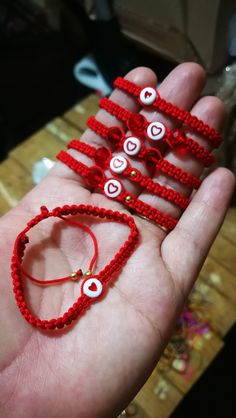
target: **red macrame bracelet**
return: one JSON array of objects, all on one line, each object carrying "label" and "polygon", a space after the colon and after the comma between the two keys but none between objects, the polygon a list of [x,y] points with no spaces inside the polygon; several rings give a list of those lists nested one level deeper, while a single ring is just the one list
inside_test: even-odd
[{"label": "red macrame bracelet", "polygon": [[70,155],[64,151],[61,151],[57,156],[58,160],[62,162],[78,174],[82,176],[90,187],[97,188],[109,198],[117,200],[127,206],[134,211],[166,229],[171,230],[176,226],[177,220],[169,216],[162,213],[156,209],[138,199],[132,194],[127,192],[121,182],[114,178],[107,179],[101,168],[96,166],[94,167],[88,167],[75,159]]},{"label": "red macrame bracelet", "polygon": [[158,91],[154,88],[149,86],[145,87],[140,87],[129,81],[119,76],[114,82],[114,87],[118,88],[133,96],[138,99],[139,103],[143,106],[149,106],[151,105],[156,108],[160,111],[165,113],[173,117],[182,122],[186,125],[192,129],[208,138],[211,143],[212,147],[218,147],[222,141],[222,136],[216,130],[197,118],[188,111],[184,110],[160,97]]},{"label": "red macrame bracelet", "polygon": [[148,139],[156,142],[159,141],[160,137],[172,148],[180,147],[184,148],[202,163],[205,167],[209,167],[215,160],[214,155],[185,134],[184,132],[179,129],[175,129],[172,131],[159,122],[153,122],[149,123],[143,115],[139,114],[134,114],[108,99],[104,98],[100,100],[99,106],[120,120],[126,123],[127,128],[129,128],[133,134],[137,136],[144,135]]},{"label": "red macrame bracelet", "polygon": [[147,189],[150,192],[162,198],[175,204],[182,209],[186,209],[189,203],[189,199],[180,193],[175,191],[172,189],[153,181],[150,177],[144,175],[137,169],[132,167],[129,162],[125,157],[119,155],[113,156],[107,148],[103,147],[97,149],[90,145],[77,140],[72,140],[68,145],[69,150],[71,148],[76,150],[88,156],[93,159],[97,166],[103,169],[109,169],[113,175],[121,174],[126,177],[130,180],[138,184],[142,187]]},{"label": "red macrame bracelet", "polygon": [[[16,301],[21,313],[30,324],[39,328],[44,329],[53,330],[57,328],[59,329],[69,325],[87,310],[91,304],[97,300],[103,295],[108,284],[114,275],[118,273],[125,264],[133,252],[137,244],[139,235],[136,225],[132,217],[117,211],[109,210],[102,208],[94,207],[90,205],[64,205],[66,206],[54,208],[51,212],[44,205],[41,209],[41,212],[28,222],[26,227],[17,237],[15,243],[12,257],[11,272],[13,283],[13,289]],[[113,221],[127,225],[130,229],[130,234],[125,242],[118,252],[106,267],[99,273],[85,279],[81,286],[81,296],[75,302],[62,316],[48,320],[43,320],[32,314],[25,300],[24,285],[22,278],[22,262],[26,246],[29,241],[27,234],[30,229],[34,227],[40,222],[51,217],[57,217],[61,218],[70,215],[79,215],[83,214]]]},{"label": "red macrame bracelet", "polygon": [[[155,142],[161,139],[169,139],[172,135],[172,131],[162,123],[158,122],[149,122],[144,116],[140,114],[134,113],[128,110],[109,99],[105,97],[99,101],[99,107],[105,110],[126,124],[127,128],[135,135],[139,136],[143,135],[150,141]],[[159,125],[153,129],[155,131],[152,135],[149,129],[154,123]],[[155,139],[155,132],[156,134],[157,138]]]},{"label": "red macrame bracelet", "polygon": [[[144,159],[145,163],[150,167],[155,169],[173,178],[183,184],[192,189],[198,189],[201,184],[201,180],[195,176],[170,163],[167,160],[163,159],[159,150],[155,148],[145,148],[147,149],[142,148],[135,156],[141,159]],[[116,150],[121,150],[124,142],[125,134],[123,130],[119,127],[108,127],[102,123],[97,120],[94,116],[90,116],[87,122],[88,127],[103,138],[109,140]]]}]

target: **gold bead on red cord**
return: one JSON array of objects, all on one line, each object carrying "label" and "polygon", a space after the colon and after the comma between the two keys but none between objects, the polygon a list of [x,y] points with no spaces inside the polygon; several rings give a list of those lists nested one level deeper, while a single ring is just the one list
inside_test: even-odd
[{"label": "gold bead on red cord", "polygon": [[[101,298],[114,275],[118,273],[127,262],[138,242],[139,234],[133,217],[120,212],[88,205],[67,205],[55,208],[50,212],[44,205],[41,209],[41,212],[28,222],[26,227],[17,237],[14,246],[11,267],[11,272],[13,284],[13,291],[15,295],[16,302],[23,317],[32,325],[39,328],[49,330],[59,329],[69,325],[87,310],[92,303]],[[49,319],[41,319],[31,312],[26,302],[24,288],[24,277],[28,278],[38,284],[42,284],[46,285],[64,282],[67,280],[74,280],[77,276],[81,277],[82,273],[81,269],[67,277],[45,281],[34,278],[24,271],[22,267],[22,263],[26,246],[30,242],[27,234],[31,228],[35,227],[40,222],[51,217],[57,217],[67,222],[72,225],[82,227],[88,232],[88,228],[94,243],[95,251],[93,258],[90,263],[89,269],[83,277],[84,279],[81,285],[81,294],[69,309],[63,315],[58,318]],[[70,219],[65,218],[70,215],[86,215],[108,220],[123,224],[128,226],[130,230],[129,236],[112,260],[97,274],[93,274],[92,270],[98,254],[96,237],[86,225],[77,222]]]},{"label": "gold bead on red cord", "polygon": [[[72,140],[68,145],[69,150],[71,148],[76,150],[92,158],[100,167],[104,169],[106,168],[110,170],[112,174],[121,175],[138,184],[143,188],[147,189],[150,192],[168,201],[170,201],[178,206],[182,209],[186,209],[189,203],[189,199],[185,196],[178,192],[172,189],[160,184],[156,181],[154,181],[148,176],[142,174],[140,170],[133,168],[129,162],[124,156],[120,155],[112,156],[109,150],[103,154],[104,158],[99,161],[96,159],[97,154],[101,155],[101,151],[104,147],[96,149],[96,148],[86,143],[76,140]],[[131,200],[126,198],[125,201],[128,202]]]}]

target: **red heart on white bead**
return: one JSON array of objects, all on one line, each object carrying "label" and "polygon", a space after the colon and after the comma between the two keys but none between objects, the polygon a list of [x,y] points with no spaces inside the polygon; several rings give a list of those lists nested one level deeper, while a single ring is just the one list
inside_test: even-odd
[{"label": "red heart on white bead", "polygon": [[157,96],[157,91],[152,87],[146,87],[142,89],[139,96],[139,101],[140,99],[141,104],[146,105],[151,105],[155,100]]},{"label": "red heart on white bead", "polygon": [[134,142],[133,143],[131,139],[130,141],[127,142],[127,147],[128,151],[132,151],[131,152],[135,150],[137,146]]},{"label": "red heart on white bead", "polygon": [[140,150],[141,146],[141,143],[139,139],[135,137],[129,137],[124,141],[123,148],[124,150],[127,155],[133,156],[138,154]]},{"label": "red heart on white bead", "polygon": [[93,277],[86,279],[82,284],[82,286],[81,291],[82,289],[82,294],[84,294],[89,297],[94,298],[100,296],[103,290],[103,285],[99,279],[95,277]]},{"label": "red heart on white bead", "polygon": [[146,91],[144,94],[145,99],[147,99],[152,96],[152,93],[150,91]]},{"label": "red heart on white bead", "polygon": [[113,172],[117,173],[121,173],[126,169],[127,165],[127,159],[122,156],[118,155],[118,156],[113,157],[110,162],[110,168]]},{"label": "red heart on white bead", "polygon": [[148,125],[148,126],[146,134],[148,138],[155,141],[160,140],[164,137],[166,129],[164,125],[160,122],[153,122]]},{"label": "red heart on white bead", "polygon": [[118,186],[111,183],[108,185],[108,192],[111,194],[113,194],[117,192],[118,188]]},{"label": "red heart on white bead", "polygon": [[118,158],[116,158],[114,159],[114,163],[113,163],[115,168],[119,168],[124,164],[123,161]]},{"label": "red heart on white bead", "polygon": [[96,283],[92,282],[90,286],[87,288],[91,291],[96,291],[97,290],[97,286]]},{"label": "red heart on white bead", "polygon": [[153,125],[151,128],[151,132],[153,136],[155,136],[159,135],[162,131],[162,130],[161,128],[156,126],[157,125]]},{"label": "red heart on white bead", "polygon": [[120,194],[122,190],[122,186],[119,180],[115,179],[110,179],[105,183],[104,187],[104,191],[105,195],[111,198],[116,198]]}]

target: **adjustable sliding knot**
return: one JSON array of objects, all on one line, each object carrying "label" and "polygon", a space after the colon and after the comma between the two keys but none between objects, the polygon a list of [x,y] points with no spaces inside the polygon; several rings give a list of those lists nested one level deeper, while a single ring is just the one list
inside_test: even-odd
[{"label": "adjustable sliding knot", "polygon": [[101,147],[97,149],[94,155],[94,160],[96,164],[100,167],[104,169],[107,168],[109,159],[110,159],[112,155],[110,151],[105,147]]},{"label": "adjustable sliding knot", "polygon": [[181,130],[177,128],[173,130],[166,141],[171,149],[173,149],[178,146],[184,146],[186,137],[185,133]]},{"label": "adjustable sliding knot", "polygon": [[124,131],[119,127],[115,126],[115,127],[108,128],[107,135],[107,139],[113,143],[115,147],[116,146],[119,145],[120,141],[125,137]]},{"label": "adjustable sliding knot", "polygon": [[172,131],[172,136],[175,140],[176,138],[177,143],[183,143],[185,142],[186,134],[180,129],[177,128]]},{"label": "adjustable sliding knot", "polygon": [[86,181],[88,185],[94,188],[98,187],[103,181],[104,179],[104,173],[100,167],[95,166],[88,168],[87,178],[86,176]]},{"label": "adjustable sliding knot", "polygon": [[157,162],[163,159],[161,152],[156,148],[150,148],[146,150],[144,154],[144,159],[146,166],[152,170],[153,170],[156,168]]},{"label": "adjustable sliding knot", "polygon": [[131,114],[127,122],[127,126],[130,131],[135,135],[142,135],[147,125],[147,121],[145,117],[143,115],[139,114]]}]

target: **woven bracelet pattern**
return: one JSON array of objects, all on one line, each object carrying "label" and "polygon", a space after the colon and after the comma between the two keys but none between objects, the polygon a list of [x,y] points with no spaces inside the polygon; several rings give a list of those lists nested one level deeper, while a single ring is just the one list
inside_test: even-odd
[{"label": "woven bracelet pattern", "polygon": [[[183,146],[188,151],[196,158],[206,167],[209,167],[215,160],[214,155],[185,134],[184,132],[179,129],[175,129],[173,132],[165,127],[166,132],[165,133],[164,138],[166,142],[170,147],[174,149],[179,146]],[[135,129],[134,130],[135,118],[136,115],[120,106],[116,104],[107,98],[103,98],[100,102],[99,106],[126,124],[127,128],[131,129],[131,132],[135,135],[145,135],[146,138],[148,138],[147,129],[148,131],[148,125],[154,126],[155,122],[149,124],[143,116],[142,117],[144,120],[142,126],[139,122],[139,128]]]},{"label": "woven bracelet pattern", "polygon": [[[141,159],[143,158],[147,161],[152,160],[152,165],[154,164],[157,170],[171,177],[190,188],[194,189],[198,189],[201,184],[201,180],[195,176],[185,171],[180,168],[175,166],[171,163],[163,159],[160,153],[157,149],[153,148],[147,148],[144,153],[139,153],[135,156]],[[121,150],[124,141],[125,135],[124,131],[119,127],[108,127],[102,123],[97,120],[93,115],[87,121],[87,126],[97,134],[101,136],[104,139],[108,139],[113,147],[117,150]]]},{"label": "woven bracelet pattern", "polygon": [[72,140],[68,145],[69,150],[71,148],[76,150],[84,154],[93,159],[97,166],[103,169],[109,169],[114,174],[121,174],[129,179],[129,180],[139,184],[141,187],[145,188],[150,192],[168,201],[170,201],[178,206],[182,209],[186,209],[189,203],[189,199],[183,195],[154,181],[149,177],[141,173],[139,169],[133,168],[127,160],[127,159],[121,156],[117,155],[113,157],[111,153],[108,149],[104,147],[97,149],[88,144],[82,142],[77,140]]},{"label": "woven bracelet pattern", "polygon": [[[150,122],[141,114],[134,113],[106,98],[102,98],[99,106],[122,122],[131,133],[128,136],[120,126],[106,126],[92,115],[87,122],[88,127],[108,142],[101,147],[97,149],[88,144],[83,143],[76,140],[71,141],[68,147],[78,151],[92,159],[96,165],[92,167],[87,167],[67,153],[63,152],[59,153],[58,158],[76,172],[83,177],[89,187],[95,188],[109,198],[116,199],[127,207],[140,215],[153,221],[168,229],[172,229],[178,221],[143,202],[132,194],[127,192],[121,180],[125,178],[137,184],[143,189],[176,205],[182,210],[186,209],[190,201],[186,196],[172,189],[161,184],[134,167],[130,160],[137,159],[145,164],[157,179],[159,173],[165,174],[192,189],[200,188],[201,180],[195,176],[170,163],[163,158],[162,154],[165,149],[169,148],[182,154],[188,152],[207,168],[215,161],[214,155],[194,140],[182,129],[178,128],[172,130],[159,121]],[[152,87],[146,87],[142,88],[130,82],[119,77],[115,82],[115,87],[119,88],[137,98],[142,107],[151,106],[172,115],[192,129],[208,138],[212,146],[218,146],[222,139],[218,132],[186,111],[160,98],[157,90]],[[114,177],[110,178],[106,177],[105,170],[109,170]],[[121,154],[112,155],[113,150]],[[151,144],[148,148],[146,139]]]},{"label": "woven bracelet pattern", "polygon": [[[91,304],[98,300],[104,294],[107,285],[115,273],[119,272],[122,267],[124,266],[134,250],[137,244],[139,235],[134,219],[130,216],[119,212],[96,207],[89,205],[65,205],[62,207],[58,207],[50,211],[44,206],[41,207],[41,212],[28,222],[26,227],[17,237],[14,246],[11,265],[11,272],[13,284],[13,290],[17,305],[21,313],[30,324],[38,328],[50,330],[59,329],[69,325],[87,310]],[[29,242],[27,234],[31,228],[35,227],[40,222],[51,217],[55,217],[59,218],[77,214],[92,216],[103,219],[103,218],[127,225],[130,229],[130,233],[126,241],[108,265],[104,267],[102,271],[96,275],[92,275],[84,280],[81,286],[81,294],[75,302],[63,315],[58,318],[54,318],[47,320],[43,320],[32,313],[26,303],[24,291],[24,284],[22,278],[22,271],[21,266],[23,259],[26,246]]]},{"label": "woven bracelet pattern", "polygon": [[193,115],[188,111],[184,110],[160,97],[158,91],[152,87],[142,88],[127,80],[121,77],[117,77],[117,78],[114,82],[114,87],[118,88],[130,94],[139,100],[139,102],[142,106],[149,105],[147,102],[146,105],[142,99],[142,92],[144,89],[152,91],[154,90],[156,94],[153,101],[151,101],[150,105],[162,112],[165,113],[182,122],[187,126],[199,133],[205,136],[211,143],[212,147],[218,147],[221,143],[223,139],[221,135],[216,130]]},{"label": "woven bracelet pattern", "polygon": [[75,172],[83,177],[88,185],[93,188],[97,189],[104,194],[108,198],[116,200],[123,204],[127,207],[142,215],[156,223],[170,230],[176,226],[177,220],[163,213],[140,200],[131,193],[127,192],[121,182],[115,178],[107,178],[103,170],[96,166],[94,167],[88,167],[74,158],[63,150],[57,156],[58,160],[62,162]]},{"label": "woven bracelet pattern", "polygon": [[[11,263],[11,273],[13,284],[13,290],[17,305],[24,318],[32,325],[44,330],[51,330],[60,329],[68,326],[88,309],[91,304],[102,298],[109,283],[128,261],[138,243],[139,233],[133,216],[115,211],[89,205],[66,205],[49,210],[44,206],[40,208],[40,213],[33,217],[18,235],[14,245]],[[100,192],[107,198],[123,204],[129,211],[162,227],[166,232],[175,228],[178,220],[166,214],[144,202],[133,194],[128,192],[121,179],[127,179],[156,196],[174,204],[183,211],[190,204],[190,198],[173,189],[162,184],[156,180],[158,174],[164,174],[184,185],[191,189],[198,189],[201,184],[201,180],[195,176],[172,164],[163,158],[162,153],[169,147],[174,151],[183,149],[193,156],[206,167],[210,166],[214,161],[214,155],[187,135],[185,131],[186,126],[203,135],[209,140],[212,147],[220,146],[222,139],[218,132],[188,112],[161,98],[157,90],[149,86],[142,88],[118,76],[115,82],[115,86],[136,98],[141,106],[145,107],[150,106],[175,118],[184,124],[182,128],[172,130],[159,121],[150,122],[140,113],[136,114],[105,98],[101,100],[100,107],[117,118],[132,134],[128,134],[119,126],[108,127],[92,116],[87,120],[88,127],[108,142],[98,148],[91,145],[75,139],[68,144],[68,149],[77,151],[90,158],[94,165],[88,166],[72,156],[72,152],[60,151],[57,156],[58,160],[82,177],[89,188]],[[29,243],[29,230],[48,218],[57,218],[81,229],[89,235],[93,243],[94,253],[88,265],[86,274],[79,268],[68,276],[47,280],[38,279],[25,271],[22,265],[26,247]],[[61,283],[70,280],[82,280],[80,287],[80,295],[70,308],[58,318],[42,319],[32,313],[25,299],[24,279],[29,279],[36,284],[42,286]],[[99,252],[97,239],[90,227],[73,219],[74,215],[86,215],[108,220],[128,226],[130,231],[127,239],[112,260],[97,274],[92,274]],[[136,159],[145,164],[150,175],[145,174],[132,163]],[[113,155],[113,150],[120,153]],[[155,175],[155,180],[150,176]],[[151,145],[147,146],[148,140]]]}]

